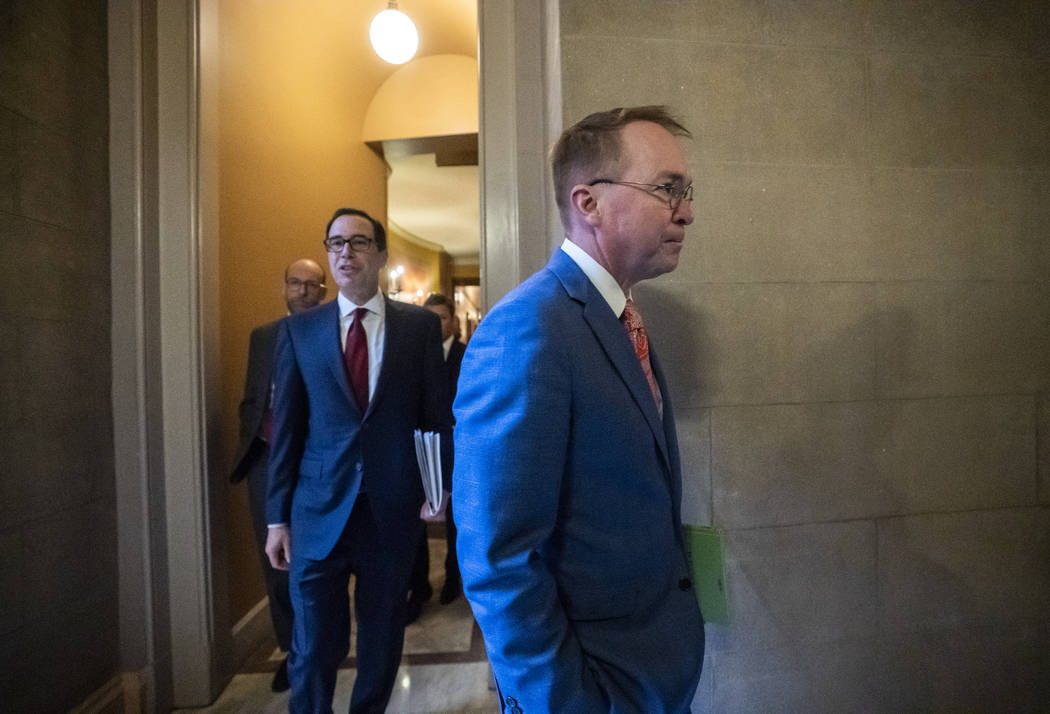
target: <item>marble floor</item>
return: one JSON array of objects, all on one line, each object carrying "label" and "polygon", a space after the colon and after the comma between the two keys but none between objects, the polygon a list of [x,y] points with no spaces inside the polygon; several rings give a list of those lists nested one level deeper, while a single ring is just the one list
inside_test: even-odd
[{"label": "marble floor", "polygon": [[[439,605],[437,597],[444,580],[445,540],[440,537],[431,537],[429,541],[431,560],[430,582],[435,591],[432,599],[426,603],[418,621],[406,628],[404,650],[396,684],[387,710],[389,714],[469,713],[498,712],[498,703],[479,630],[474,622],[469,606],[462,596],[447,605]],[[287,712],[289,693],[276,694],[270,691],[271,680],[283,656],[271,640],[252,655],[215,702],[207,708],[174,710],[179,713],[224,714],[244,713],[261,714]],[[355,660],[352,655],[340,666],[333,706],[335,712],[348,712],[351,690],[356,675]]]}]

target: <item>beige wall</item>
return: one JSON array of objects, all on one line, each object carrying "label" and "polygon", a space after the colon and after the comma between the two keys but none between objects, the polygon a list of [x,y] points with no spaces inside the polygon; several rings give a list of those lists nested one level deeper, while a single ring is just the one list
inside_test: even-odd
[{"label": "beige wall", "polygon": [[[401,291],[414,293],[418,290],[423,290],[423,297],[440,289],[443,272],[443,263],[447,262],[447,255],[440,251],[431,249],[413,241],[411,237],[405,235],[395,226],[388,226],[388,255],[387,270],[400,265],[406,269],[401,281]],[[418,299],[416,304],[422,304],[422,299]]]},{"label": "beige wall", "polygon": [[730,627],[708,625],[709,653],[696,711],[1000,711],[1042,708],[1050,696],[1050,639],[1046,616],[1050,593],[1050,422],[1046,397],[1050,375],[1050,12],[1040,3],[896,2],[673,2],[564,0],[561,5],[564,114],[567,123],[595,109],[642,103],[671,103],[696,135],[689,149],[696,178],[695,222],[678,272],[638,288],[639,300],[674,389],[685,475],[684,518],[725,529],[733,618]]}]

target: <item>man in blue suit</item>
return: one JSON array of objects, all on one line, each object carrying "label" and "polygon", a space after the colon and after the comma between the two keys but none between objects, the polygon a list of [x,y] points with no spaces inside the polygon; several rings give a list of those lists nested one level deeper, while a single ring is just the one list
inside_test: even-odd
[{"label": "man in blue suit", "polygon": [[414,554],[422,530],[421,509],[425,499],[414,447],[413,430],[436,431],[449,443],[451,416],[446,390],[439,319],[427,310],[387,299],[378,288],[378,275],[387,258],[384,226],[361,210],[339,209],[328,223],[325,241],[332,275],[340,290],[336,300],[281,321],[274,358],[274,418],[267,503],[269,529],[266,551],[274,568],[290,569],[290,590],[294,613],[292,644],[288,660],[292,712],[330,712],[337,670],[349,651],[350,629],[348,587],[350,573],[356,576],[354,599],[357,622],[357,675],[350,704],[350,712],[383,712],[392,690],[403,645],[405,597]]},{"label": "man in blue suit", "polygon": [[688,712],[700,677],[704,650],[703,622],[692,586],[680,522],[681,476],[670,392],[631,297],[632,285],[675,269],[687,226],[693,221],[691,177],[678,139],[689,133],[661,107],[636,107],[592,114],[564,132],[552,151],[553,184],[567,238],[547,266],[501,300],[483,320],[467,347],[455,402],[456,432],[453,503],[458,529],[458,551],[464,588],[483,633],[504,712]]}]

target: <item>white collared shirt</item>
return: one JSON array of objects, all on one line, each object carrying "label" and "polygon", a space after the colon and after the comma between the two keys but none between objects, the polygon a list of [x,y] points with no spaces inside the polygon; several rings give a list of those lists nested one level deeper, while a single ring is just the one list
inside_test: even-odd
[{"label": "white collared shirt", "polygon": [[609,305],[618,320],[621,316],[626,304],[627,297],[613,276],[592,257],[581,248],[566,237],[561,248],[580,268]]},{"label": "white collared shirt", "polygon": [[453,334],[443,341],[442,345],[444,354],[444,359],[447,361],[452,344],[455,339],[455,335]]},{"label": "white collared shirt", "polygon": [[[622,316],[629,295],[625,295],[613,276],[590,255],[567,237],[560,248],[576,263],[603,297],[618,319]],[[658,406],[662,414],[662,404]]]},{"label": "white collared shirt", "polygon": [[385,328],[385,300],[381,290],[363,305],[356,305],[339,292],[337,296],[340,318],[340,333],[341,347],[344,352],[349,329],[352,323],[355,309],[362,306],[369,311],[362,320],[368,346],[369,366],[369,399],[371,400],[374,395],[383,359]]}]

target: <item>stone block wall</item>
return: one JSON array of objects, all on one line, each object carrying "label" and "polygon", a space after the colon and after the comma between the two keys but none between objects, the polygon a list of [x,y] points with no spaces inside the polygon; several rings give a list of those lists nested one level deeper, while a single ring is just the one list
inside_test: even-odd
[{"label": "stone block wall", "polygon": [[0,262],[4,276],[0,283],[0,399],[0,554],[0,709],[15,712],[67,712],[118,672],[117,571],[111,392],[107,38],[105,0],[14,0],[0,3]]},{"label": "stone block wall", "polygon": [[688,522],[717,525],[725,532],[732,623],[709,626],[706,670],[693,707],[704,712],[805,711],[1036,711],[1050,701],[1050,304],[1050,6],[1037,2],[826,0],[787,3],[776,0],[562,0],[560,20],[565,123],[613,105],[671,104],[695,136],[687,145],[697,187],[692,225],[678,270],[634,291],[673,389],[685,472],[683,515]]}]

